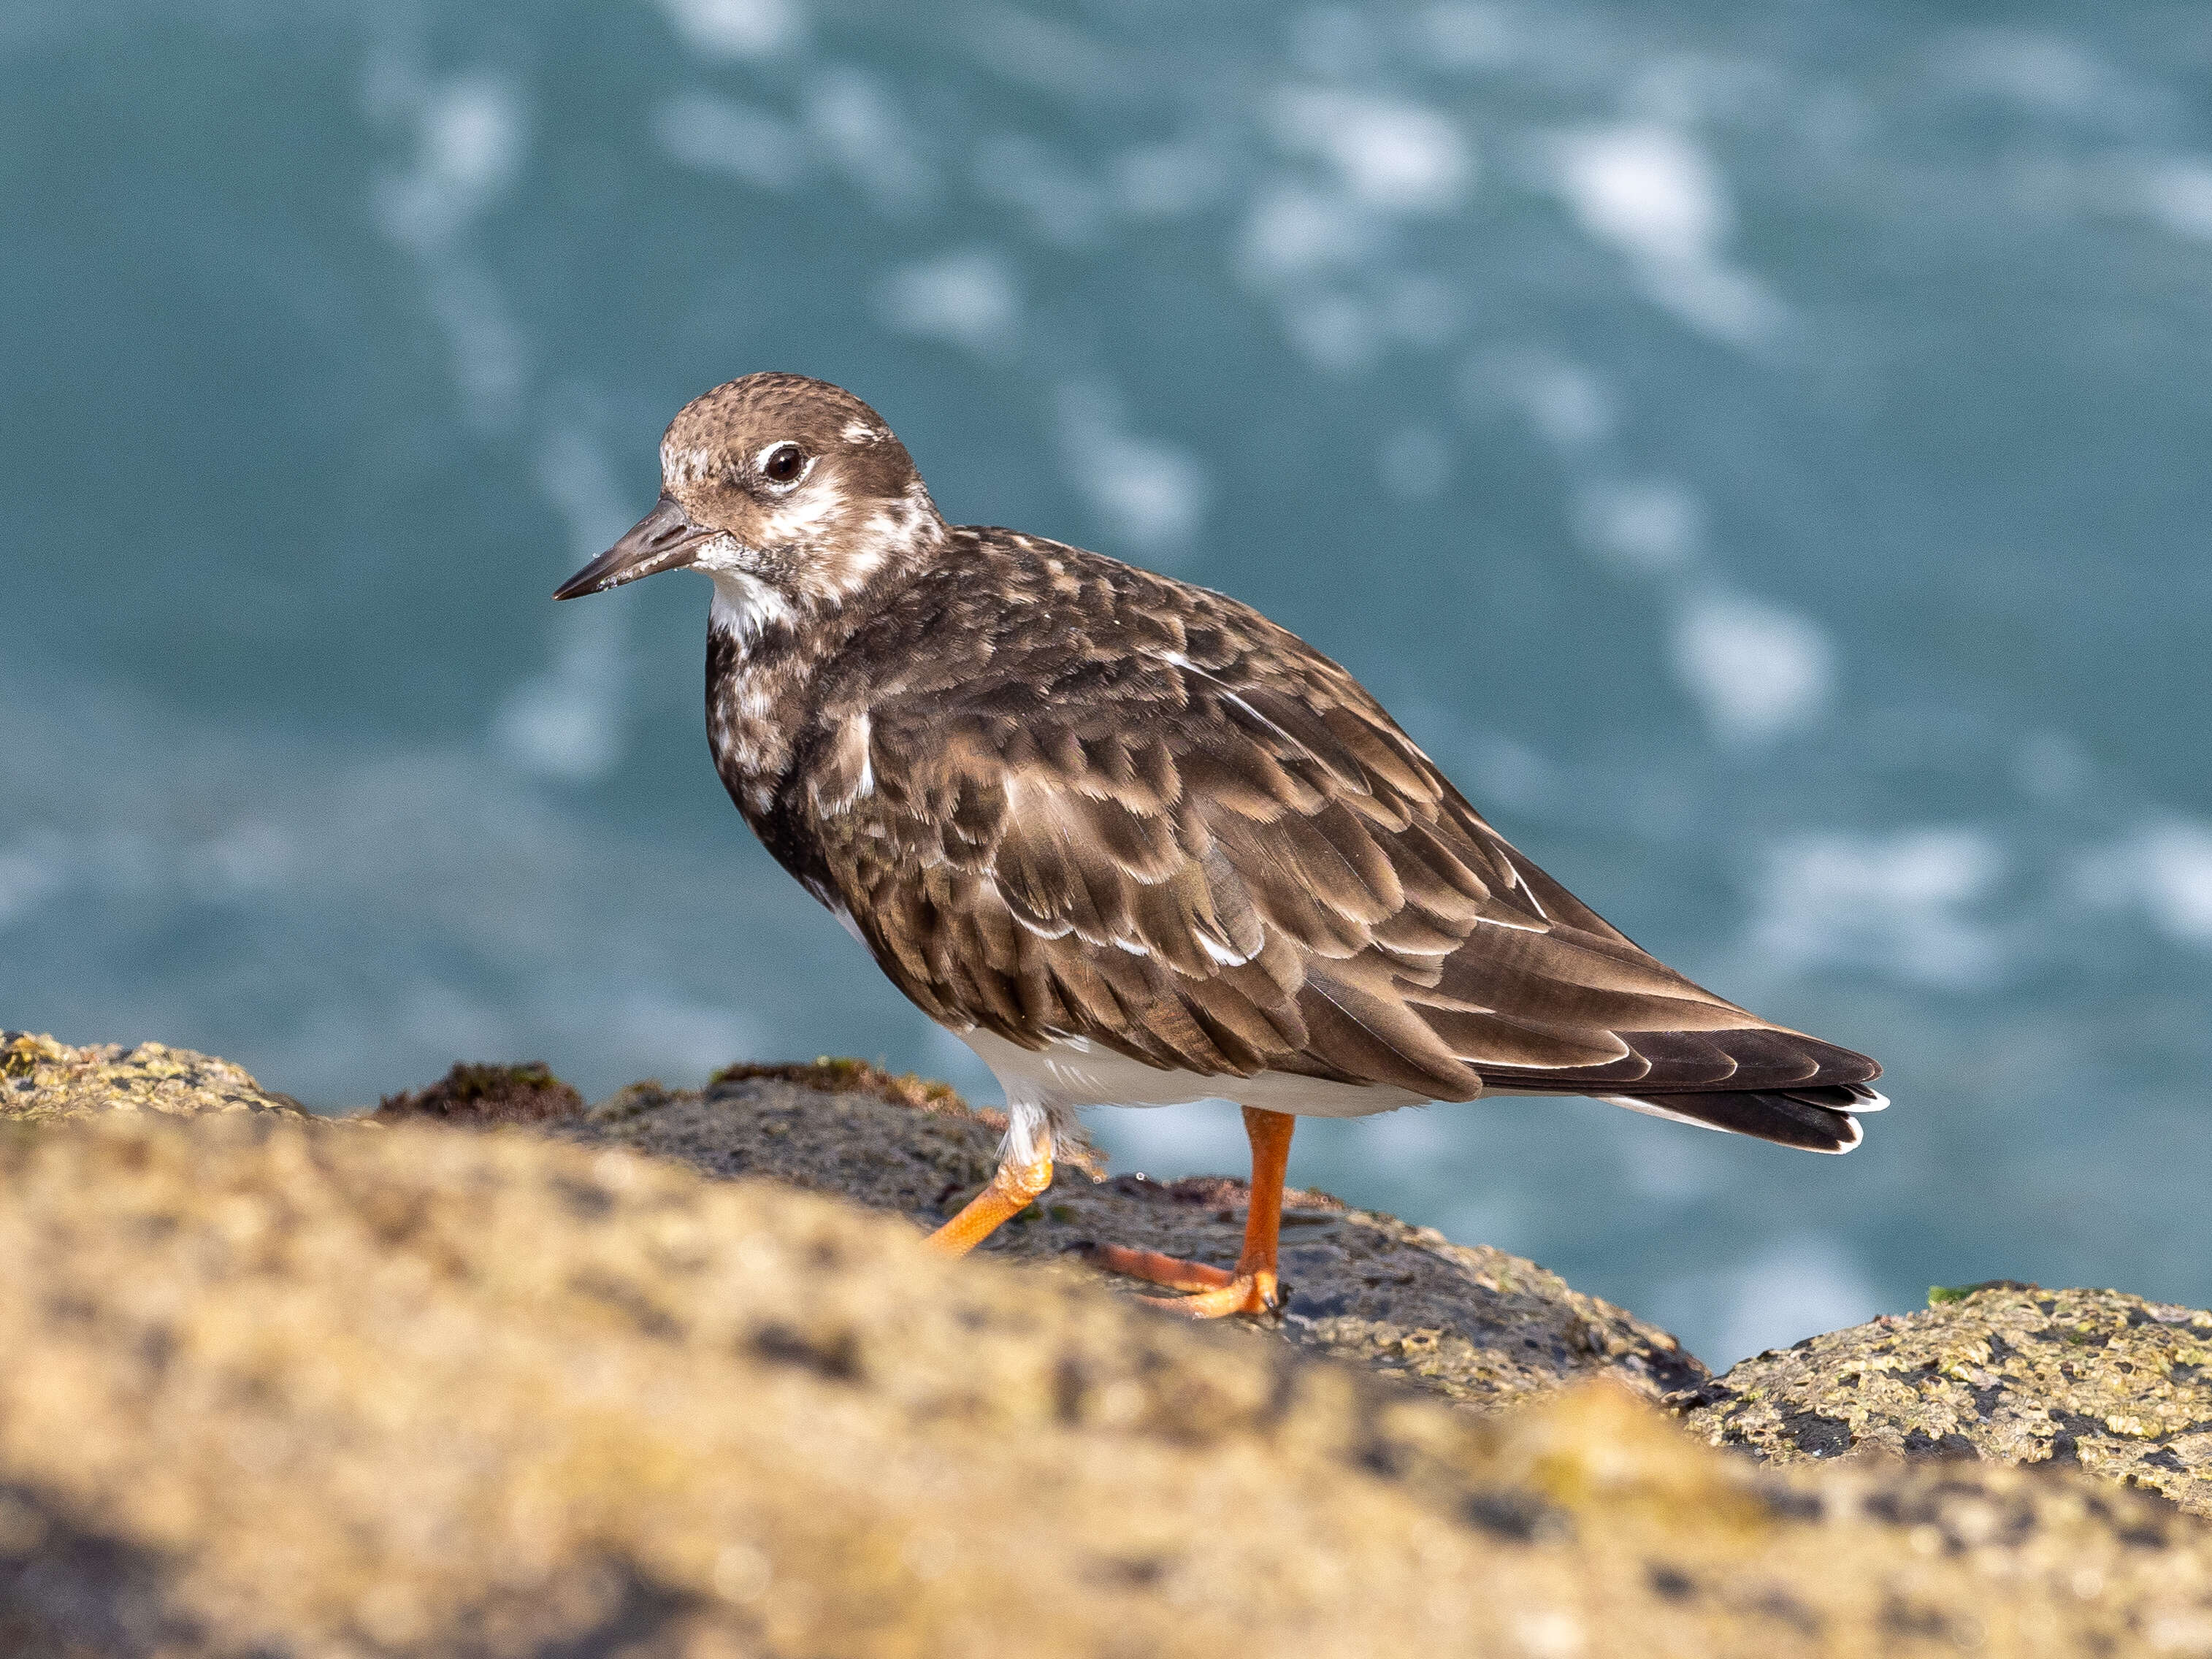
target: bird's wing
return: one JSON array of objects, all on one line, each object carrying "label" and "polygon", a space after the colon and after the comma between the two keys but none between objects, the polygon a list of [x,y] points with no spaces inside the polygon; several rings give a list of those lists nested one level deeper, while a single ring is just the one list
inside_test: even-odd
[{"label": "bird's wing", "polygon": [[1251,612],[1243,629],[1205,635],[1207,648],[1127,652],[1029,700],[982,686],[966,702],[878,705],[811,791],[816,833],[840,895],[884,971],[933,1018],[1037,1048],[1054,1037],[1083,1037],[1152,1065],[1212,1076],[1285,1072],[1460,1100],[1495,1087],[1571,1091],[1773,1086],[1862,1079],[1879,1070],[1860,1056],[1772,1025],[1700,988],[1635,946],[1497,835],[1349,673]]}]

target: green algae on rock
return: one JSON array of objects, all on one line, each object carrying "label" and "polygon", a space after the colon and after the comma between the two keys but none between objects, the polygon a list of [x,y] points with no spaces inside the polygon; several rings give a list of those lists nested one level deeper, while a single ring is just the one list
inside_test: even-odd
[{"label": "green algae on rock", "polygon": [[290,1097],[264,1089],[249,1073],[232,1062],[155,1042],[71,1047],[46,1036],[0,1030],[0,1121],[42,1121],[111,1111],[148,1111],[180,1116],[240,1112],[304,1113],[301,1103]]},{"label": "green algae on rock", "polygon": [[[1434,1231],[1346,1206],[1324,1194],[1288,1193],[1282,1262],[1290,1290],[1276,1333],[1300,1347],[1346,1357],[1462,1403],[1492,1407],[1583,1376],[1607,1373],[1651,1398],[1705,1382],[1706,1370],[1668,1334],[1570,1285],[1535,1264],[1487,1247],[1453,1245]],[[992,1176],[1003,1118],[969,1109],[941,1085],[921,1100],[899,1088],[821,1089],[818,1068],[736,1067],[701,1092],[636,1085],[593,1108],[588,1120],[562,1133],[678,1159],[712,1176],[760,1176],[854,1200],[933,1228]],[[985,1245],[984,1255],[1051,1262],[1056,1271],[1133,1292],[1144,1288],[1082,1266],[1065,1255],[1077,1243],[1098,1238],[1227,1263],[1237,1255],[1247,1198],[1243,1182],[1216,1177],[1161,1184],[1133,1175],[1100,1180],[1103,1160],[1085,1146],[1061,1159],[1050,1190]]]},{"label": "green algae on rock", "polygon": [[2068,1465],[2156,1492],[2199,1515],[2212,1516],[2212,1313],[2160,1304],[2117,1291],[2057,1290],[2002,1281],[1952,1292],[1923,1312],[1885,1317],[1743,1361],[1719,1380],[1683,1397],[1691,1428],[1710,1439],[1783,1462],[1834,1456],[1862,1446],[1905,1455]]},{"label": "green algae on rock", "polygon": [[247,1652],[501,1659],[567,1652],[647,1659],[945,1659],[1002,1644],[1012,1620],[1038,1659],[1231,1653],[1771,1656],[2212,1654],[2212,1530],[2157,1500],[2067,1473],[1869,1462],[1802,1472],[1768,1470],[1700,1444],[1620,1388],[1591,1381],[1509,1413],[1469,1413],[1281,1347],[1158,1317],[1070,1274],[933,1256],[904,1223],[763,1182],[708,1182],[672,1163],[528,1134],[403,1124],[374,1136],[264,1115],[180,1125],[118,1113],[0,1140],[0,1635],[12,1659],[230,1659]]}]

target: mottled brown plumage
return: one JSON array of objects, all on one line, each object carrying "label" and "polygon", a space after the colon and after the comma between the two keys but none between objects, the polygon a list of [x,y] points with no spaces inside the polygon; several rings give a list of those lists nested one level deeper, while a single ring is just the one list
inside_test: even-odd
[{"label": "mottled brown plumage", "polygon": [[664,440],[662,507],[562,592],[586,592],[680,562],[707,569],[717,583],[707,674],[708,726],[718,769],[738,808],[778,860],[849,925],[907,997],[990,1058],[1017,1106],[1083,1104],[1103,1054],[1230,1097],[1336,1114],[1495,1093],[1583,1093],[1800,1146],[1843,1151],[1859,1139],[1850,1112],[1878,1106],[1873,1060],[1764,1020],[1695,985],[1637,947],[1499,836],[1346,671],[1242,603],[1093,553],[1005,529],[945,526],[906,453],[872,410],[841,390],[791,375],[751,375],[687,406]]}]

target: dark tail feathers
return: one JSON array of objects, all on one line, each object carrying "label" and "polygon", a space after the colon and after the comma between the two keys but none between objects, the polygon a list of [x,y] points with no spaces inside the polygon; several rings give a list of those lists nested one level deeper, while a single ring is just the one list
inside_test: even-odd
[{"label": "dark tail feathers", "polygon": [[1656,1091],[1643,1096],[1612,1095],[1601,1097],[1639,1112],[1674,1119],[1808,1151],[1839,1154],[1855,1149],[1863,1136],[1854,1115],[1880,1109],[1888,1103],[1879,1092],[1861,1084],[1844,1084],[1773,1091]]}]

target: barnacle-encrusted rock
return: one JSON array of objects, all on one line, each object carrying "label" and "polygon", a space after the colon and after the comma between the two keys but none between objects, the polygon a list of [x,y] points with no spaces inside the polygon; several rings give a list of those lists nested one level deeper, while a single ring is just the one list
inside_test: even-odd
[{"label": "barnacle-encrusted rock", "polygon": [[265,1090],[244,1069],[228,1061],[155,1042],[71,1047],[46,1036],[0,1030],[0,1120],[45,1121],[108,1111],[149,1111],[182,1116],[246,1111],[299,1115],[303,1109],[293,1097]]},{"label": "barnacle-encrusted rock", "polygon": [[[1492,1407],[1601,1372],[1652,1398],[1705,1382],[1706,1370],[1667,1333],[1567,1284],[1536,1264],[1486,1246],[1452,1244],[1434,1231],[1350,1207],[1322,1193],[1287,1194],[1281,1261],[1289,1293],[1278,1331],[1296,1345],[1351,1358],[1461,1402]],[[588,1121],[566,1132],[681,1160],[711,1176],[757,1175],[832,1194],[934,1227],[990,1179],[1003,1119],[967,1108],[953,1091],[842,1060],[804,1067],[733,1067],[701,1092],[636,1085],[593,1108]],[[987,1255],[1054,1261],[1067,1273],[1100,1278],[1062,1255],[1077,1243],[1095,1238],[1229,1265],[1239,1251],[1247,1196],[1243,1182],[1212,1176],[1161,1184],[1127,1176],[1101,1181],[1097,1155],[1080,1146],[1061,1159],[1049,1193],[985,1246]],[[1109,1277],[1106,1282],[1133,1292],[1146,1288]]]},{"label": "barnacle-encrusted rock", "polygon": [[1885,1317],[1741,1362],[1723,1377],[1683,1398],[1691,1427],[1710,1439],[1783,1462],[1835,1456],[1863,1446],[1913,1456],[2069,1465],[2162,1493],[2185,1509],[2212,1516],[2212,1313],[2161,1304],[2115,1291],[2057,1290],[2002,1282],[1937,1295],[1926,1311]]},{"label": "barnacle-encrusted rock", "polygon": [[14,1659],[217,1659],[252,1654],[505,1659],[556,1654],[645,1659],[931,1659],[1014,1646],[1041,1659],[1237,1653],[1739,1656],[2212,1654],[2212,1531],[2161,1501],[2064,1471],[1883,1462],[1782,1472],[1710,1449],[1605,1381],[1557,1391],[1513,1413],[1471,1413],[1275,1346],[1159,1318],[1069,1275],[931,1256],[906,1223],[760,1182],[708,1182],[673,1164],[507,1129],[483,1135],[409,1123],[374,1136],[264,1115],[187,1124],[118,1114],[0,1136],[0,1648]]}]

